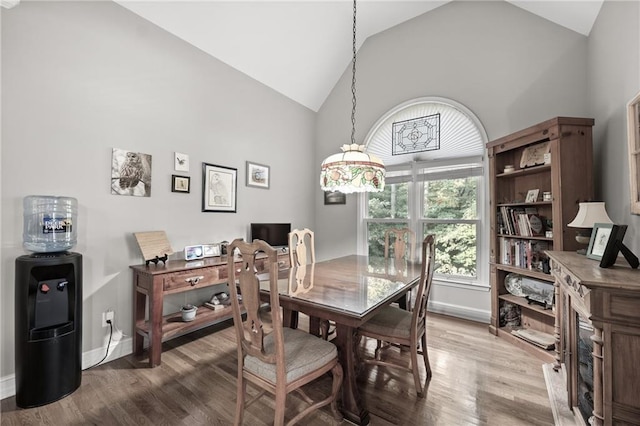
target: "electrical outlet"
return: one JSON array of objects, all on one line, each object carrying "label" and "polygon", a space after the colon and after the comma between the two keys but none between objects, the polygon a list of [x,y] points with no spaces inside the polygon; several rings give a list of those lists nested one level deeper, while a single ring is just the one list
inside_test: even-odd
[{"label": "electrical outlet", "polygon": [[102,313],[102,325],[103,327],[107,327],[110,325],[106,322],[110,319],[112,326],[114,322],[114,311],[110,309]]}]

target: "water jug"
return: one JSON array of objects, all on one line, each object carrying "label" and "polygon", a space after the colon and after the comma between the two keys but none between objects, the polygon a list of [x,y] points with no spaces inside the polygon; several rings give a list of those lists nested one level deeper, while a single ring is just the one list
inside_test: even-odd
[{"label": "water jug", "polygon": [[60,252],[69,250],[77,244],[77,199],[71,197],[51,196],[41,196],[33,195],[25,197],[23,202],[24,212],[23,243],[25,249],[37,253]]}]

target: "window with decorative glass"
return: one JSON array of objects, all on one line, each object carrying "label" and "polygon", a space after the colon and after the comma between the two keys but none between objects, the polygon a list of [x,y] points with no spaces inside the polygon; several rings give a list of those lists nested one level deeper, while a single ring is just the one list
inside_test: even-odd
[{"label": "window with decorative glass", "polygon": [[483,157],[487,137],[479,121],[471,111],[457,102],[441,98],[418,98],[404,103],[394,108],[378,120],[365,139],[368,151],[382,158],[387,167],[385,189],[381,192],[360,195],[358,239],[359,252],[371,255],[384,255],[385,231],[389,228],[408,228],[415,232],[418,244],[428,233],[436,234],[436,260],[438,267],[435,273],[438,280],[464,284],[481,284],[481,269],[486,276],[486,257],[480,249],[486,229],[483,213],[484,198]]}]

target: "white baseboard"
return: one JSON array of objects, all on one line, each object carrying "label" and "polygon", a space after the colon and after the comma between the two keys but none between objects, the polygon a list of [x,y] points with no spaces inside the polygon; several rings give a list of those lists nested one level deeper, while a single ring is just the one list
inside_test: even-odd
[{"label": "white baseboard", "polygon": [[[108,362],[132,353],[133,343],[133,339],[130,337],[125,337],[118,340],[113,340],[109,349],[109,354],[103,363]],[[82,369],[85,370],[97,363],[104,357],[107,349],[106,345],[107,341],[103,347],[94,349],[83,353],[82,356]],[[15,373],[7,376],[0,378],[0,399],[4,399],[16,395]]]},{"label": "white baseboard", "polygon": [[441,314],[478,322],[489,324],[491,316],[490,311],[476,309],[463,306],[450,304],[434,301],[430,301],[428,304],[428,311],[439,314]]}]

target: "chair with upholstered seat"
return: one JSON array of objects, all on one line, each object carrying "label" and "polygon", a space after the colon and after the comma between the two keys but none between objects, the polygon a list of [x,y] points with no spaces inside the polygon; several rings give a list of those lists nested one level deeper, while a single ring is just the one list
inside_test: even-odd
[{"label": "chair with upholstered seat", "polygon": [[[410,261],[414,260],[415,242],[415,233],[411,229],[404,227],[406,228],[390,228],[386,230],[384,235],[385,239],[384,252],[384,257],[387,258],[393,257],[396,263],[399,263],[403,261]],[[409,292],[397,300],[400,307],[407,310],[411,310],[411,292]]]},{"label": "chair with upholstered seat", "polygon": [[[338,360],[337,349],[335,345],[303,331],[283,327],[279,306],[277,251],[262,240],[255,240],[250,244],[238,239],[230,244],[229,249],[232,254],[237,247],[241,261],[240,269],[234,262],[229,262],[228,272],[231,301],[238,346],[237,402],[235,424],[242,424],[245,408],[260,397],[267,391],[275,396],[275,426],[284,425],[287,394],[296,390],[309,405],[286,424],[293,424],[314,410],[329,404],[336,420],[341,420],[342,416],[337,409],[336,398],[342,382],[343,372]],[[263,251],[267,257],[265,266],[269,273],[270,312],[272,329],[268,334],[260,313],[261,302],[260,293],[260,283],[256,270],[256,255]],[[333,378],[331,395],[319,401],[312,401],[300,387],[331,371]],[[247,394],[247,381],[263,389],[260,393],[249,401],[244,401]],[[246,321],[242,320],[243,310],[246,311]]]},{"label": "chair with upholstered seat", "polygon": [[384,257],[389,258],[393,251],[393,257],[397,259],[405,259],[410,261],[414,259],[415,240],[416,238],[414,232],[408,228],[390,228],[385,231],[385,236]]},{"label": "chair with upholstered seat", "polygon": [[[289,247],[288,245],[291,268],[311,264],[316,262],[315,253],[314,232],[306,228],[301,230],[297,229],[292,230],[289,234],[288,239]],[[327,320],[319,320],[318,318],[310,317],[310,330],[316,327],[315,334],[319,326],[321,336],[326,340],[333,330],[330,330],[330,322]],[[297,313],[292,313],[293,319],[293,323],[297,325]]]},{"label": "chair with upholstered seat", "polygon": [[295,229],[290,232],[288,236],[289,248],[288,246],[289,252],[290,263],[292,267],[294,266],[305,265],[309,263],[315,263],[315,255],[314,232],[306,228],[301,230]]},{"label": "chair with upholstered seat", "polygon": [[[422,354],[428,380],[432,374],[427,351],[426,320],[427,304],[430,292],[435,263],[435,236],[431,234],[426,236],[422,244],[422,264],[420,280],[417,287],[415,305],[413,310],[409,311],[393,306],[386,306],[358,328],[358,335],[376,339],[377,343],[374,359],[362,359],[363,363],[382,366],[399,368],[409,371],[413,374],[416,390],[419,397],[424,397],[424,388],[421,381],[418,363],[418,354]],[[409,348],[411,358],[409,367],[390,360],[383,360],[382,351],[395,346]]]}]

